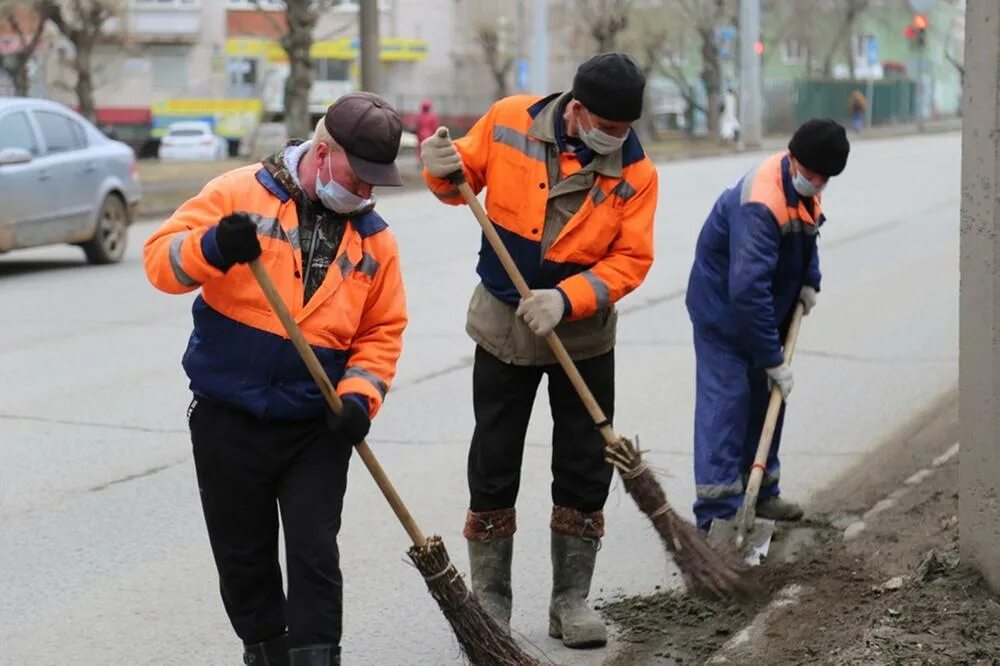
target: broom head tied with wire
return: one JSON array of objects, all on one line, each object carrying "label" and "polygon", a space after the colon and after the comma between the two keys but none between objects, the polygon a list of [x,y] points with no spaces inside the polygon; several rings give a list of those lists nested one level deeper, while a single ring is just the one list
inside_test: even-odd
[{"label": "broom head tied with wire", "polygon": [[476,666],[540,666],[541,662],[524,652],[516,642],[492,619],[466,585],[465,581],[451,561],[441,538],[436,536],[428,539],[423,547],[412,546],[407,553],[424,577],[428,588],[450,625],[467,659]]},{"label": "broom head tied with wire", "polygon": [[697,528],[679,516],[671,507],[659,482],[651,469],[646,465],[638,448],[628,438],[620,437],[615,443],[604,448],[606,460],[618,469],[628,493],[652,523],[681,572],[687,587],[697,591],[704,590],[720,598],[738,596],[746,592],[741,574],[745,568],[733,554],[714,551]]}]

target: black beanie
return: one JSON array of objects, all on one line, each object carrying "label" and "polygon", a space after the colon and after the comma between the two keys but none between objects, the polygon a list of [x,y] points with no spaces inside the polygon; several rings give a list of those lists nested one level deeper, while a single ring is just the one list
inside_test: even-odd
[{"label": "black beanie", "polygon": [[615,121],[634,121],[640,118],[642,112],[645,76],[632,59],[624,53],[603,53],[590,58],[579,67],[574,78],[572,92],[574,98],[582,103],[587,110],[605,119]]},{"label": "black beanie", "polygon": [[813,118],[807,121],[796,130],[788,145],[789,151],[804,167],[820,175],[830,177],[839,175],[846,166],[850,147],[845,128],[834,120]]}]

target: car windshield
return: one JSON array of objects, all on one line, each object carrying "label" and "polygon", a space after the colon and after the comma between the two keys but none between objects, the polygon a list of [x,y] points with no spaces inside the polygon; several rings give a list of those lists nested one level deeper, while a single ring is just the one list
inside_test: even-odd
[{"label": "car windshield", "polygon": [[203,130],[197,129],[175,129],[170,131],[168,135],[173,136],[181,137],[186,136],[200,136],[206,134]]}]

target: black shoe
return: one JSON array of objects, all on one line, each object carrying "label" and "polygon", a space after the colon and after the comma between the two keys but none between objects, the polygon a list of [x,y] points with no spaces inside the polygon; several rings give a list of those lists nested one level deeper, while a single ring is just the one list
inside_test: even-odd
[{"label": "black shoe", "polygon": [[757,517],[779,521],[797,521],[802,519],[804,512],[798,504],[783,499],[779,496],[774,496],[758,501],[756,508],[756,513]]},{"label": "black shoe", "polygon": [[268,641],[244,646],[243,663],[247,666],[289,666],[289,646],[287,632]]},{"label": "black shoe", "polygon": [[290,650],[290,666],[340,666],[340,647],[332,644],[317,645],[306,646]]}]

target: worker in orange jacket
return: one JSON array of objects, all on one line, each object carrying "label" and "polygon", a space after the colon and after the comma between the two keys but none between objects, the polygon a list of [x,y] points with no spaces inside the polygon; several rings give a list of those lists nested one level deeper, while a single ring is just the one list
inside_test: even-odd
[{"label": "worker in orange jacket", "polygon": [[[244,663],[313,666],[341,663],[342,585],[337,539],[352,447],[365,437],[393,379],[407,320],[396,241],[374,209],[373,186],[402,184],[395,163],[403,124],[395,110],[378,95],[351,92],[329,108],[309,142],[294,141],[263,163],[240,168],[218,177],[176,211],[144,245],[146,274],[157,289],[176,294],[202,289],[193,306],[194,329],[182,361],[194,396],[188,412],[199,491],[227,614],[244,647]],[[338,416],[330,410],[245,263],[259,258],[342,398],[344,409]],[[284,532],[289,593],[286,601],[278,557],[278,512]]]},{"label": "worker in orange jacket", "polygon": [[630,125],[641,116],[645,78],[631,58],[619,52],[593,56],[576,71],[572,91],[546,96],[514,96],[497,101],[466,135],[453,143],[441,132],[422,142],[425,178],[431,190],[446,204],[464,202],[449,176],[461,170],[474,192],[487,189],[486,206],[489,216],[532,290],[532,296],[522,301],[491,247],[484,240],[477,269],[481,279],[472,296],[466,330],[477,344],[473,374],[473,398],[476,423],[468,458],[469,506],[464,532],[468,542],[474,591],[496,619],[509,626],[512,598],[510,579],[515,513],[525,435],[540,379],[546,374],[553,421],[551,551],[554,568],[549,633],[571,647],[600,646],[606,642],[606,630],[599,616],[586,605],[597,552],[604,530],[603,509],[613,471],[603,458],[603,439],[543,337],[553,330],[559,335],[609,420],[614,408],[614,349],[617,317],[614,304],[641,284],[653,261],[653,223],[657,200],[657,173]]}]

